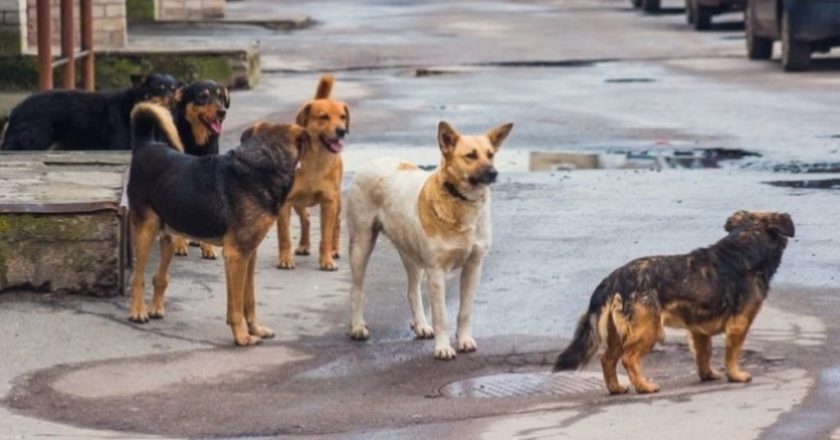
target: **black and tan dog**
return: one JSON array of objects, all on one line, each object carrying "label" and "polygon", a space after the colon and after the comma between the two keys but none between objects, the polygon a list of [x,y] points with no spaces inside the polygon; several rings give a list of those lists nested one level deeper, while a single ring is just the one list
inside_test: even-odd
[{"label": "black and tan dog", "polygon": [[[210,80],[201,80],[179,89],[175,96],[174,117],[179,136],[184,146],[184,153],[196,156],[214,155],[219,153],[219,139],[226,114],[230,104],[230,94],[226,88]],[[182,256],[188,255],[188,243],[186,239],[175,235],[173,242],[175,249],[175,255]],[[213,245],[206,243],[200,243],[201,257],[207,259],[215,259],[216,255]]]},{"label": "black and tan dog", "polygon": [[168,74],[149,74],[148,76],[131,75],[132,87],[114,92],[93,92],[73,90],[59,90],[37,93],[27,98],[14,108],[4,135],[2,150],[47,150],[54,147],[63,150],[129,150],[131,145],[129,118],[133,107],[140,102],[153,102],[166,106],[170,105],[175,92],[183,84]]},{"label": "black and tan dog", "polygon": [[686,255],[648,257],[635,260],[616,270],[599,284],[592,296],[588,312],[581,317],[571,343],[558,357],[553,371],[575,369],[585,365],[606,341],[606,349],[601,360],[606,385],[611,394],[626,393],[629,388],[620,385],[616,373],[617,362],[621,361],[635,389],[640,393],[657,392],[659,387],[644,377],[641,370],[641,360],[664,335],[663,325],[688,329],[701,380],[715,380],[721,376],[711,368],[712,336],[724,332],[726,337],[725,365],[727,378],[733,382],[749,382],[752,375],[741,370],[739,364],[742,347],[751,324],[768,293],[770,282],[780,264],[789,237],[794,237],[795,229],[791,217],[784,213],[738,211],[728,218],[725,227],[728,235],[710,247],[698,249]]},{"label": "black and tan dog", "polygon": [[[227,319],[237,345],[252,345],[274,336],[271,330],[258,324],[255,313],[254,276],[256,249],[276,220],[279,210],[291,188],[300,151],[310,143],[308,134],[298,125],[265,125],[245,138],[241,146],[224,154],[199,157],[182,154],[180,141],[170,115],[164,108],[151,104],[140,104],[132,113],[133,153],[127,190],[136,260],[132,284],[133,298],[129,320],[140,323],[164,316],[164,295],[168,282],[168,269],[174,253],[171,232],[223,247],[227,283]],[[160,265],[153,278],[154,294],[151,309],[146,308],[144,297],[144,272],[154,242],[159,236],[161,247]],[[154,132],[163,133],[169,144],[154,141]]]}]

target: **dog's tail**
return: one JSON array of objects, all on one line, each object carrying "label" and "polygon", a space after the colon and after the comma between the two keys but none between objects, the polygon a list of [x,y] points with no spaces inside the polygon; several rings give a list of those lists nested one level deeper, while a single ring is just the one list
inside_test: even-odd
[{"label": "dog's tail", "polygon": [[607,329],[600,324],[604,314],[609,312],[610,307],[605,280],[596,289],[591,299],[589,309],[579,320],[572,340],[568,347],[559,355],[553,368],[554,372],[579,369],[588,364],[598,351],[601,345],[605,335],[601,334]]},{"label": "dog's tail", "polygon": [[331,94],[335,79],[332,75],[323,75],[320,80],[317,89],[314,99],[328,99]]},{"label": "dog's tail", "polygon": [[164,138],[168,144],[179,151],[183,152],[184,148],[173,120],[172,114],[165,107],[149,102],[144,102],[135,106],[131,113],[132,145],[132,149],[136,149],[155,142],[157,133],[162,133]]}]

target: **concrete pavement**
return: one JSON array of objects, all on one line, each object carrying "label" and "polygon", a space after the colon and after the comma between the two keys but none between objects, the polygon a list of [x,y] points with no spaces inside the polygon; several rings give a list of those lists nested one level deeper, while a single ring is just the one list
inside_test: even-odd
[{"label": "concrete pavement", "polygon": [[[366,159],[387,153],[426,164],[435,164],[434,125],[442,118],[469,133],[512,119],[517,125],[499,157],[503,174],[494,191],[494,247],[487,260],[474,312],[474,333],[480,350],[447,363],[432,360],[432,342],[415,340],[409,328],[404,276],[392,247],[381,239],[368,276],[370,341],[356,344],[346,337],[349,276],[345,259],[334,274],[317,271],[317,257],[299,258],[296,271],[275,270],[276,240],[273,232],[258,250],[258,312],[278,337],[257,348],[235,349],[224,321],[225,294],[221,262],[200,261],[197,250],[173,263],[166,319],[139,326],[127,322],[127,301],[12,293],[0,296],[0,397],[0,438],[248,437],[275,436],[328,439],[453,438],[669,438],[818,439],[838,437],[837,350],[830,342],[838,336],[838,192],[768,186],[769,181],[803,179],[803,175],[768,172],[778,164],[836,162],[840,141],[831,115],[840,96],[834,60],[819,61],[817,72],[785,76],[775,64],[745,61],[738,26],[725,24],[706,34],[687,31],[679,14],[642,17],[621,1],[511,2],[481,0],[473,2],[308,2],[285,11],[313,16],[321,25],[290,34],[246,28],[225,29],[225,38],[259,38],[266,72],[258,90],[234,94],[223,145],[232,146],[245,126],[257,119],[291,120],[300,103],[313,93],[320,70],[333,69],[339,78],[334,94],[350,103],[353,123],[345,155],[349,176]],[[684,337],[676,332],[646,360],[647,373],[664,386],[661,395],[609,397],[599,388],[556,396],[501,398],[448,398],[443,387],[466,379],[511,374],[510,381],[543,380],[555,355],[566,344],[594,286],[612,269],[635,256],[685,252],[721,238],[725,217],[738,208],[790,211],[797,227],[769,300],[748,337],[745,364],[756,379],[749,385],[699,384]],[[528,151],[668,148],[672,146],[742,148],[764,155],[714,170],[527,172]],[[450,281],[448,308],[453,317],[458,298]],[[269,0],[247,0],[238,7],[267,8]],[[570,381],[599,375],[594,365]],[[417,68],[433,69],[441,75],[416,76]],[[194,33],[159,38],[212,38]],[[716,341],[715,365],[721,364],[720,341]],[[808,180],[837,176],[810,174]]]}]

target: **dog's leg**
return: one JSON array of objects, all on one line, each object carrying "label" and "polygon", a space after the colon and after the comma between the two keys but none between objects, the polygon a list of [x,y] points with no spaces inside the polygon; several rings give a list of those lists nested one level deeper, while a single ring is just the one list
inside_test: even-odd
[{"label": "dog's leg", "polygon": [[429,339],[434,337],[434,333],[433,328],[427,323],[420,290],[421,285],[423,270],[411,262],[408,257],[400,253],[401,259],[407,274],[407,295],[412,317],[410,324],[418,339]]},{"label": "dog's leg", "polygon": [[624,394],[629,391],[629,387],[620,385],[616,371],[618,362],[621,358],[624,350],[621,338],[611,318],[608,317],[606,349],[601,359],[602,369],[606,385],[611,394]]},{"label": "dog's leg", "polygon": [[133,299],[129,317],[130,321],[138,323],[146,323],[149,319],[144,300],[144,273],[155,237],[158,232],[158,219],[156,215],[149,210],[146,214],[146,219],[140,219],[132,218],[132,228],[135,260],[135,264],[132,283],[132,295]]},{"label": "dog's leg", "polygon": [[173,235],[172,239],[174,251],[174,255],[181,256],[188,256],[188,241],[184,237],[177,235]]},{"label": "dog's leg", "polygon": [[465,352],[471,352],[477,350],[477,345],[471,334],[471,311],[476,289],[480,278],[482,266],[482,253],[475,251],[470,257],[462,270],[460,280],[460,297],[456,337],[458,351]]},{"label": "dog's leg", "polygon": [[310,241],[310,228],[311,224],[310,217],[310,213],[308,208],[301,206],[295,206],[294,209],[297,214],[298,215],[301,227],[301,234],[298,247],[295,251],[295,255],[301,255],[306,256],[310,255],[310,250],[311,246]]},{"label": "dog's leg", "polygon": [[728,320],[725,325],[726,346],[725,361],[726,373],[727,377],[730,382],[747,382],[751,381],[751,374],[740,369],[740,358],[744,341],[753,320],[760,308],[760,304],[751,304],[744,307],[744,311]]},{"label": "dog's leg", "polygon": [[[624,341],[622,363],[633,385],[638,393],[653,393],[659,391],[659,386],[651,382],[643,375],[641,367],[641,360],[655,345],[660,339],[661,331],[661,321],[658,311],[653,310],[651,306],[635,304],[632,315],[632,319],[629,324],[629,330]],[[638,297],[644,297],[649,295],[642,294]],[[648,294],[655,298],[656,294]]]},{"label": "dog's leg", "polygon": [[335,217],[333,241],[332,252],[332,256],[335,260],[340,258],[340,237],[341,215],[341,199],[339,198],[337,202],[337,209]]},{"label": "dog's leg", "polygon": [[366,340],[369,336],[369,331],[366,324],[363,311],[364,307],[363,302],[364,297],[363,286],[367,265],[379,233],[372,221],[353,229],[350,238],[350,262],[352,277],[351,297],[350,301],[351,311],[350,338],[357,340]]},{"label": "dog's leg", "polygon": [[235,344],[241,346],[247,346],[261,343],[261,338],[251,335],[248,330],[248,326],[244,316],[244,304],[248,266],[251,256],[247,256],[240,253],[237,247],[225,244],[223,253],[225,262],[228,291],[228,315],[227,319],[233,333]]},{"label": "dog's leg", "polygon": [[174,255],[174,251],[171,234],[162,234],[159,241],[160,245],[161,256],[158,269],[156,273],[153,277],[153,282],[154,290],[152,306],[149,314],[149,318],[156,319],[163,319],[165,312],[164,297],[169,279],[168,270]]},{"label": "dog's leg", "polygon": [[217,257],[215,250],[215,247],[211,244],[202,242],[199,244],[203,260],[204,259],[208,259],[215,260]]},{"label": "dog's leg", "polygon": [[453,360],[456,356],[456,352],[450,344],[447,329],[447,314],[445,300],[445,270],[434,268],[436,269],[427,269],[427,283],[432,314],[432,322],[435,339],[434,355],[436,359],[445,360]]},{"label": "dog's leg", "polygon": [[712,354],[712,340],[711,336],[696,332],[690,332],[690,340],[692,349],[694,352],[698,371],[701,381],[719,380],[721,376],[711,367],[710,362]]},{"label": "dog's leg", "polygon": [[332,200],[324,199],[321,204],[321,208],[320,212],[321,218],[321,228],[320,259],[319,264],[321,270],[329,271],[333,271],[337,270],[337,266],[333,259],[334,238],[336,230],[335,223],[338,219],[338,214],[339,206],[337,200]]},{"label": "dog's leg", "polygon": [[294,269],[295,265],[294,258],[291,251],[292,242],[291,237],[291,213],[292,205],[288,202],[284,204],[279,213],[277,222],[279,257],[278,268],[283,269]]},{"label": "dog's leg", "polygon": [[252,255],[248,263],[244,296],[244,308],[245,318],[248,328],[249,333],[262,339],[269,339],[275,336],[274,332],[269,328],[259,325],[256,316],[255,308],[256,304],[255,299],[255,292],[254,279],[256,260],[256,249]]}]

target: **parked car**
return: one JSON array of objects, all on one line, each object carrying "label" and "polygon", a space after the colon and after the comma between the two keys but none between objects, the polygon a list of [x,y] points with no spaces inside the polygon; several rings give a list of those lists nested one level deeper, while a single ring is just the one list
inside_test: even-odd
[{"label": "parked car", "polygon": [[832,46],[840,46],[840,0],[747,0],[745,11],[745,24],[748,58],[756,60],[771,59],[774,40],[780,40],[782,47],[782,65],[786,71],[808,70],[813,52],[829,52]]},{"label": "parked car", "polygon": [[706,30],[710,28],[712,19],[714,15],[735,11],[740,11],[744,10],[745,0],[685,0],[686,20],[697,30]]}]

